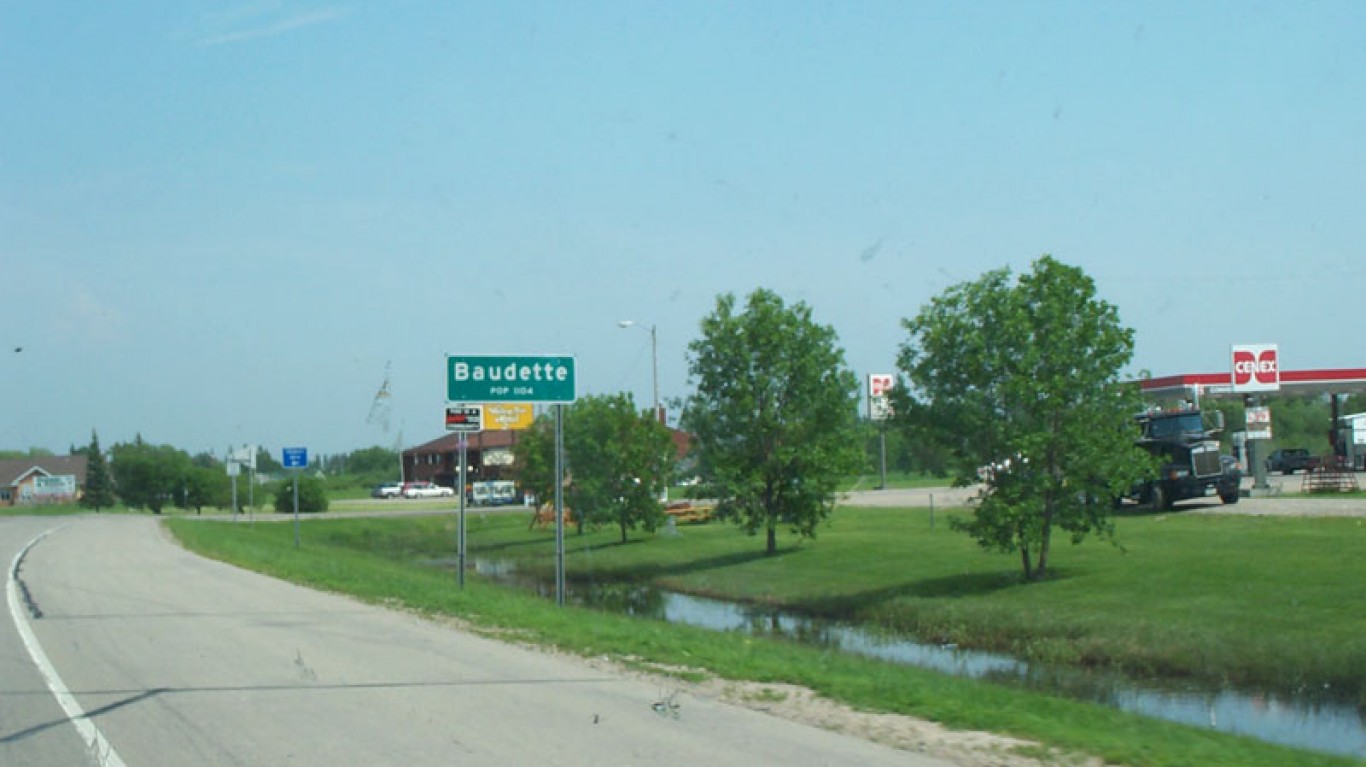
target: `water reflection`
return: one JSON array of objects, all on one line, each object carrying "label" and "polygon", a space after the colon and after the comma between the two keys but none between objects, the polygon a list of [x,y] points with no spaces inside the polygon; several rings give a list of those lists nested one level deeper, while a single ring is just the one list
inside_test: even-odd
[{"label": "water reflection", "polygon": [[[649,585],[624,583],[570,584],[566,588],[566,600],[573,604],[711,629],[786,639],[831,650],[928,668],[954,675],[1019,686],[1103,704],[1157,718],[1244,735],[1279,744],[1355,757],[1366,757],[1366,722],[1353,704],[1335,700],[1324,690],[1290,699],[1273,695],[1158,685],[1152,682],[1141,682],[1116,674],[1076,668],[1027,663],[1009,656],[922,643],[884,635],[862,627],[765,608],[669,592]],[[553,597],[554,586],[522,578],[505,562],[474,560],[475,572]]]}]

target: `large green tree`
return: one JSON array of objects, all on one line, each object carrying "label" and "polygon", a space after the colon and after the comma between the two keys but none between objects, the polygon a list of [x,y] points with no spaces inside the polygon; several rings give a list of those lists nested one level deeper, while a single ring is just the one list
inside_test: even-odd
[{"label": "large green tree", "polygon": [[717,514],[733,520],[749,533],[766,532],[766,554],[777,553],[776,530],[785,524],[803,537],[814,537],[817,526],[832,513],[838,479],[864,466],[857,421],[858,379],[847,367],[834,329],[814,322],[811,309],[802,301],[788,307],[777,294],[762,288],[750,294],[741,312],[732,293],[719,296],[714,312],[701,322],[702,337],[689,344],[690,372],[696,386],[684,412],[684,427],[694,435],[704,492],[718,501]]},{"label": "large green tree", "polygon": [[652,532],[665,517],[660,500],[668,485],[673,467],[674,449],[669,430],[655,418],[638,411],[629,394],[581,397],[568,410],[565,426],[565,449],[573,480],[568,489],[568,504],[577,512],[581,522],[615,524],[620,528],[621,542],[626,543],[629,530],[638,527]]},{"label": "large green tree", "polygon": [[534,496],[538,503],[553,502],[555,485],[554,428],[554,415],[552,411],[538,417],[531,426],[522,432],[513,447],[513,451],[518,481],[524,491]]},{"label": "large green tree", "polygon": [[189,455],[169,445],[148,445],[139,434],[133,443],[116,444],[111,450],[111,466],[116,482],[119,497],[131,508],[146,508],[159,515],[166,504],[175,502],[185,491],[184,478],[192,464]]},{"label": "large green tree", "polygon": [[185,467],[185,472],[182,478],[180,492],[175,495],[175,502],[178,507],[195,510],[197,514],[202,512],[203,507],[208,506],[224,509],[231,506],[231,480],[223,466],[215,461],[205,466],[204,453],[194,457],[191,465]]},{"label": "large green tree", "polygon": [[1115,307],[1097,297],[1093,281],[1081,270],[1044,255],[1016,280],[1007,268],[986,273],[979,279],[949,288],[903,324],[910,337],[901,347],[897,365],[909,383],[893,390],[899,419],[916,434],[947,448],[959,483],[984,482],[984,491],[969,520],[958,525],[986,549],[1018,553],[1027,580],[1046,576],[1054,528],[1067,532],[1075,544],[1089,533],[1113,537],[1112,500],[1152,472],[1152,460],[1134,444],[1138,435],[1134,415],[1143,408],[1138,389],[1121,381],[1120,374],[1132,357],[1134,332],[1121,324]]},{"label": "large green tree", "polygon": [[85,452],[87,459],[87,466],[85,482],[80,502],[83,507],[93,509],[98,513],[102,508],[113,507],[117,501],[113,479],[108,464],[100,446],[97,433],[93,429],[91,440]]}]

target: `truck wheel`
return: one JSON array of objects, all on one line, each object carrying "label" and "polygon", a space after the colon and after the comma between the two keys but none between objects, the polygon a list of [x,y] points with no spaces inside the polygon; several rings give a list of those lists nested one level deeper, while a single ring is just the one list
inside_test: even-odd
[{"label": "truck wheel", "polygon": [[1149,498],[1152,510],[1157,511],[1168,510],[1171,506],[1171,501],[1167,492],[1161,484],[1156,484],[1151,487]]}]

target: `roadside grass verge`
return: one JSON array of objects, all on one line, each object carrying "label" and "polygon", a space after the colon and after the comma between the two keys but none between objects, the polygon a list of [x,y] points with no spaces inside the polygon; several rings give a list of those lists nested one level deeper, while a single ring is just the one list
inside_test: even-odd
[{"label": "roadside grass verge", "polygon": [[[1036,740],[1065,753],[1079,752],[1128,765],[1340,765],[1351,761],[1134,716],[1099,706],[786,643],[554,605],[544,599],[469,578],[465,590],[457,589],[452,573],[419,562],[452,557],[455,528],[450,515],[436,518],[313,520],[304,528],[302,549],[294,550],[292,525],[171,521],[168,526],[188,547],[207,555],[314,587],[350,594],[368,601],[458,617],[481,631],[587,655],[607,655],[630,662],[764,682],[799,684],[858,708],[920,716],[958,729],[981,729]],[[1044,599],[1026,593],[1088,578],[1088,567],[1071,561],[1088,547],[1060,549],[1058,561],[1069,562],[1068,573],[1053,582],[1024,587],[1011,577],[1006,558],[983,555],[970,545],[928,557],[930,549],[949,548],[952,537],[928,530],[925,516],[916,511],[842,510],[817,542],[787,546],[779,557],[762,557],[759,541],[717,524],[684,527],[677,536],[638,536],[625,545],[616,544],[613,530],[566,536],[571,579],[642,577],[736,597],[826,609],[842,601],[857,603],[856,613],[912,596],[928,583],[931,598],[967,604],[995,596],[1008,605],[1022,602],[1021,615],[1052,611],[1077,595]],[[553,531],[528,530],[526,514],[473,514],[467,519],[471,557],[515,559],[529,570],[552,566]],[[1101,563],[1132,555],[1099,544],[1094,551]],[[999,605],[971,619],[1001,618]]]},{"label": "roadside grass verge", "polygon": [[[808,614],[876,625],[931,641],[1009,653],[1030,660],[1109,668],[1137,676],[1156,676],[1287,692],[1308,688],[1335,691],[1334,697],[1366,705],[1366,534],[1366,520],[1168,514],[1118,518],[1118,547],[1101,541],[1055,547],[1052,578],[1040,584],[1022,583],[1013,557],[983,553],[967,536],[949,530],[942,514],[932,530],[924,509],[840,509],[813,543],[788,540],[775,558],[762,556],[761,542],[720,523],[679,527],[677,536],[636,536],[622,546],[611,529],[567,535],[567,576],[574,581],[647,581],[682,592],[778,606]],[[511,561],[520,572],[547,580],[553,579],[553,535],[551,530],[528,530],[526,515],[469,514],[469,555]],[[398,558],[449,557],[455,532],[449,517],[398,525],[360,525],[342,543],[391,553]]]}]

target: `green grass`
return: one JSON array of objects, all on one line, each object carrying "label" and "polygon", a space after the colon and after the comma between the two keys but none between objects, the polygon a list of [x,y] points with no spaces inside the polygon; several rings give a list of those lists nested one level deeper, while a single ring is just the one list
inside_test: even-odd
[{"label": "green grass", "polygon": [[[1280,663],[1297,667],[1296,675],[1360,681],[1366,663],[1361,605],[1366,603],[1366,531],[1357,520],[1305,520],[1166,515],[1120,519],[1124,553],[1106,544],[1060,545],[1055,560],[1059,576],[1043,584],[1021,585],[1009,557],[985,554],[941,523],[930,531],[926,511],[847,509],[837,512],[818,540],[797,545],[790,539],[778,557],[762,557],[762,542],[723,525],[684,526],[677,537],[636,535],[622,546],[611,529],[566,537],[570,579],[646,578],[671,587],[904,626],[928,626],[967,644],[1006,642],[1035,655],[1153,668],[1223,666],[1232,678],[1256,678]],[[304,547],[296,552],[289,525],[170,523],[173,530],[194,550],[310,585],[429,612],[458,615],[485,629],[576,652],[699,669],[727,678],[797,683],[861,708],[922,716],[959,728],[980,728],[1038,740],[1049,746],[1131,765],[1321,765],[1353,762],[1127,715],[1110,709],[790,644],[569,608],[469,578],[466,590],[455,589],[451,574],[412,562],[451,556],[455,532],[453,514],[434,518],[317,520],[304,527]],[[551,571],[554,532],[528,529],[526,514],[469,514],[470,555],[518,560],[525,570]]]}]

